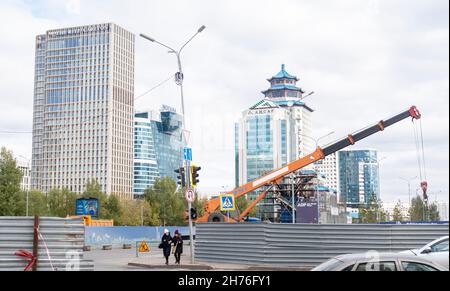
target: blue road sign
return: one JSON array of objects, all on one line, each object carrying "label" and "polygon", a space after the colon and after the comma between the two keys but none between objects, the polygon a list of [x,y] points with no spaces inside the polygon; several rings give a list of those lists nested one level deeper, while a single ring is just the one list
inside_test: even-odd
[{"label": "blue road sign", "polygon": [[185,148],[184,151],[184,159],[187,161],[192,161],[193,159],[192,149],[190,148]]},{"label": "blue road sign", "polygon": [[235,196],[232,194],[223,194],[220,196],[221,202],[221,211],[235,211],[236,209]]}]

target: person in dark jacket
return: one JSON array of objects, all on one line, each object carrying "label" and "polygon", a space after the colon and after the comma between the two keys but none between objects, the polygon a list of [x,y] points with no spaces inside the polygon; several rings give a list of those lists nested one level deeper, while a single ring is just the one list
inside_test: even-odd
[{"label": "person in dark jacket", "polygon": [[169,230],[165,229],[164,234],[161,241],[164,256],[166,260],[166,265],[170,264],[169,263],[169,259],[171,251],[172,240],[173,240],[170,234]]},{"label": "person in dark jacket", "polygon": [[183,240],[180,232],[178,230],[175,232],[175,236],[173,239],[173,248],[174,246],[173,252],[176,260],[175,264],[181,265],[181,256],[183,252]]}]

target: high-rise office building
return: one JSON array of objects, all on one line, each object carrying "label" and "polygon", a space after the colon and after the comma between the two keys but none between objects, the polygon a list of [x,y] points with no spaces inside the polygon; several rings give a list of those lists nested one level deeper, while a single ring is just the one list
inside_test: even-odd
[{"label": "high-rise office building", "polygon": [[159,112],[155,111],[139,113],[135,114],[135,135],[134,194],[135,198],[142,197],[146,189],[151,188],[158,178],[170,177],[177,181],[177,175],[174,171],[183,166],[184,158],[184,145],[182,137],[182,116],[177,114],[176,110],[168,106],[163,106]]},{"label": "high-rise office building", "polygon": [[338,152],[339,170],[339,181],[341,202],[345,202],[349,208],[356,208],[368,205],[373,195],[375,195],[379,201],[380,199],[379,167],[377,151],[373,150],[346,150]]},{"label": "high-rise office building", "polygon": [[152,126],[151,113],[147,112],[143,113],[137,113],[135,116],[135,123],[134,162],[134,197],[139,198],[143,196],[146,190],[154,185],[156,180],[160,177],[159,174],[158,166],[155,149],[155,145],[153,135],[153,130]]},{"label": "high-rise office building", "polygon": [[[275,76],[268,80],[272,86],[264,92],[265,98],[244,112],[242,117],[236,127],[236,182],[241,185],[254,180],[264,174],[281,167],[310,153],[314,150],[315,145],[311,137],[312,124],[311,115],[313,111],[302,99],[304,91],[296,85],[299,79],[289,74],[283,64],[281,71]],[[253,193],[248,195],[250,199],[256,198],[257,193]]]},{"label": "high-rise office building", "polygon": [[32,176],[32,188],[47,192],[54,188],[66,188],[77,193],[83,192],[87,181],[96,180],[101,186],[103,191],[109,195],[114,194],[122,198],[131,198],[133,185],[133,142],[135,35],[112,23],[102,24],[52,30],[36,37],[35,91],[34,98]]}]

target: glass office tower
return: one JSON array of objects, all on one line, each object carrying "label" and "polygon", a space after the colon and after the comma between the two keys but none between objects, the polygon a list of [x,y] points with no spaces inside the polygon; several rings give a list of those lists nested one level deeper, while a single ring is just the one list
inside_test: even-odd
[{"label": "glass office tower", "polygon": [[342,202],[346,202],[348,208],[357,208],[361,206],[368,206],[370,199],[374,194],[379,200],[380,198],[379,165],[377,151],[373,150],[345,150],[338,153],[339,157],[338,161],[339,165],[339,177],[340,193]]},{"label": "glass office tower", "polygon": [[146,112],[147,113],[137,113],[135,116],[135,132],[134,155],[134,198],[142,198],[146,190],[154,185],[156,180],[160,177],[158,167],[155,149],[155,145],[153,135],[152,122],[150,118],[150,113]]},{"label": "glass office tower", "polygon": [[103,24],[51,30],[36,38],[35,88],[34,98],[32,188],[47,192],[55,188],[66,188],[77,193],[83,193],[87,181],[97,180],[106,194],[114,194],[122,198],[131,198],[133,185],[133,142],[135,35],[112,23]]},{"label": "glass office tower", "polygon": [[[244,112],[239,122],[235,126],[235,164],[236,184],[241,185],[252,181],[273,170],[284,166],[312,152],[316,146],[312,138],[312,110],[302,99],[304,91],[297,86],[298,78],[289,74],[282,65],[281,71],[269,80],[271,87],[263,93],[265,98]],[[259,195],[258,191],[248,194],[249,199],[256,199]]]},{"label": "glass office tower", "polygon": [[135,114],[135,140],[134,183],[134,194],[135,198],[142,198],[146,189],[151,188],[157,179],[169,177],[177,181],[177,175],[174,171],[183,166],[184,160],[184,144],[182,138],[182,116],[176,113],[175,109],[164,106],[159,112],[155,111],[139,113]]}]

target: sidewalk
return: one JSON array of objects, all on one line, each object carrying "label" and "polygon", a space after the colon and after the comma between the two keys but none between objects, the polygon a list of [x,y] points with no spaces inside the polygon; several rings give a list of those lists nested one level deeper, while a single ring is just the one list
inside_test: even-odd
[{"label": "sidewalk", "polygon": [[190,257],[182,256],[182,261],[187,262],[180,265],[181,266],[173,264],[173,259],[172,257],[168,266],[164,264],[164,258],[152,256],[150,257],[134,258],[129,261],[128,266],[133,267],[137,267],[146,269],[163,270],[183,271],[187,270],[194,271],[209,271],[213,270],[218,271],[283,271],[309,271],[309,269],[304,268],[300,268],[277,266],[267,266],[245,265],[235,264],[213,263],[207,263],[201,262],[194,264],[190,264]]}]

